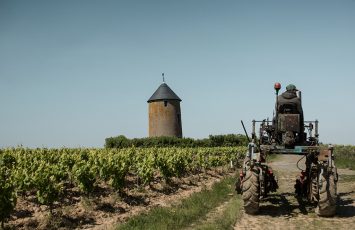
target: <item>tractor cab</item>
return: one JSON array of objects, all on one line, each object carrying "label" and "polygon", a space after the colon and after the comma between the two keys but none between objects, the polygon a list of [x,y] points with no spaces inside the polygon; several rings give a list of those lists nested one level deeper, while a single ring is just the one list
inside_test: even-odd
[{"label": "tractor cab", "polygon": [[[268,152],[292,153],[303,154],[309,147],[318,145],[318,121],[304,121],[301,96],[301,91],[297,90],[294,85],[288,85],[285,92],[279,95],[279,91],[281,88],[281,83],[275,83],[274,87],[276,94],[275,112],[272,121],[267,120],[257,121],[253,120],[252,138],[255,143],[259,143],[258,146]],[[256,135],[256,123],[260,123],[259,138]]]},{"label": "tractor cab", "polygon": [[274,128],[275,136],[274,136],[276,144],[284,146],[286,148],[293,148],[297,145],[304,145],[306,141],[306,135],[304,132],[304,126],[302,105],[301,98],[301,92],[297,90],[295,86],[291,84],[286,87],[287,91],[279,96],[278,93],[281,87],[281,83],[276,83],[274,87],[276,91],[276,114],[273,120],[274,122],[273,124]]}]

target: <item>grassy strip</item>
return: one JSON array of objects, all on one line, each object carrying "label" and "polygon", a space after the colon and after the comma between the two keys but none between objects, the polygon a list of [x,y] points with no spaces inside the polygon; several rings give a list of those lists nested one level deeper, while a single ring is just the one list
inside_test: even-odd
[{"label": "grassy strip", "polygon": [[342,156],[336,156],[335,160],[335,164],[337,168],[345,168],[343,169],[349,168],[347,169],[355,170],[355,159],[352,159],[346,158]]},{"label": "grassy strip", "polygon": [[126,223],[118,226],[117,229],[180,229],[191,225],[191,223],[196,221],[203,217],[214,208],[229,198],[228,194],[233,192],[233,186],[235,182],[235,177],[228,177],[214,184],[210,190],[203,190],[190,196],[189,198],[183,200],[181,204],[166,208],[159,207],[151,209],[148,213],[145,213],[132,218]]},{"label": "grassy strip", "polygon": [[351,182],[355,181],[355,175],[339,175],[339,182],[344,183]]},{"label": "grassy strip", "polygon": [[226,208],[214,219],[212,223],[210,222],[204,223],[200,225],[195,229],[204,230],[213,230],[217,229],[224,230],[233,229],[236,222],[239,218],[241,215],[242,201],[240,195],[238,195],[234,194],[230,199],[227,204]]},{"label": "grassy strip", "polygon": [[268,163],[276,161],[280,156],[280,154],[268,154],[266,158],[266,160]]},{"label": "grassy strip", "polygon": [[334,148],[335,159],[335,163],[338,168],[348,168],[352,170],[355,170],[355,146],[337,145],[335,145]]}]

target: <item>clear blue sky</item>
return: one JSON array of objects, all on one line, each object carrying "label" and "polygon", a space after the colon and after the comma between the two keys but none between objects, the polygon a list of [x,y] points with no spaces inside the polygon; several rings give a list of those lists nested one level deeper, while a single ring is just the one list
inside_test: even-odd
[{"label": "clear blue sky", "polygon": [[160,0],[94,1],[84,0],[36,1],[0,0],[0,148],[21,145],[31,147],[102,147],[105,138],[122,134],[130,138],[148,136],[148,99],[162,82],[161,73],[165,73],[167,83],[181,99],[183,133],[185,137],[202,138],[212,134],[242,133],[241,118],[246,124],[249,132],[252,119],[271,118],[275,102],[273,84],[278,80],[284,87],[289,83],[293,83],[302,91],[305,120],[320,119],[320,140],[326,143],[355,144],[355,0],[334,0],[305,1],[282,0],[254,1]]}]

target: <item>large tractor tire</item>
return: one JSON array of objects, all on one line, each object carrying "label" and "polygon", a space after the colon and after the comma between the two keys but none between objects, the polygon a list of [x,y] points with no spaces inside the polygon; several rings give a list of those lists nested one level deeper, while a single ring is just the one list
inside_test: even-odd
[{"label": "large tractor tire", "polygon": [[312,197],[311,201],[314,202],[318,202],[319,200],[318,186],[318,182],[317,177],[313,177],[315,178],[312,178]]},{"label": "large tractor tire", "polygon": [[243,180],[242,189],[242,198],[244,202],[244,208],[246,213],[249,214],[255,214],[258,212],[259,208],[259,193],[260,189],[259,180],[259,176],[257,172],[250,170],[248,170]]},{"label": "large tractor tire", "polygon": [[319,180],[320,180],[319,193],[319,199],[318,204],[316,210],[317,215],[327,217],[334,216],[336,212],[336,202],[337,198],[336,189],[336,183],[335,178],[333,174],[327,175],[321,174]]}]

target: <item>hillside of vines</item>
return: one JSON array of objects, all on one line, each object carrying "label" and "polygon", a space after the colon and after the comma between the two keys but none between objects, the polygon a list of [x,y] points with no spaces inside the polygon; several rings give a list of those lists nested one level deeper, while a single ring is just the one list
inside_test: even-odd
[{"label": "hillside of vines", "polygon": [[[0,217],[3,227],[5,222],[9,220],[23,218],[19,213],[27,213],[24,217],[32,217],[35,211],[22,210],[16,205],[20,201],[27,206],[31,206],[47,210],[49,215],[56,215],[65,206],[69,206],[80,201],[90,200],[90,198],[99,198],[108,194],[113,194],[119,199],[126,199],[131,190],[140,189],[158,183],[173,187],[175,178],[182,178],[191,175],[199,175],[218,167],[234,164],[243,157],[246,151],[246,147],[221,147],[209,148],[205,147],[193,148],[133,148],[118,149],[71,149],[67,148],[55,149],[37,148],[39,149],[13,148],[0,150],[0,199],[2,204],[0,208]],[[37,223],[33,223],[33,228],[40,228]],[[15,226],[27,228],[31,227],[31,223],[26,226]],[[50,226],[46,224],[43,228]]]}]

